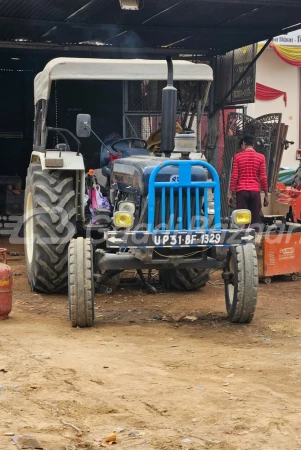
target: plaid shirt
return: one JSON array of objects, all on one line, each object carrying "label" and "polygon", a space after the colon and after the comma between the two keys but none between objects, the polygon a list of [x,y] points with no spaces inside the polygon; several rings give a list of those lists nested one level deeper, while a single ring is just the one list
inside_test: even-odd
[{"label": "plaid shirt", "polygon": [[268,184],[266,170],[265,156],[257,152],[252,148],[248,148],[243,151],[235,155],[234,158],[232,173],[230,184],[230,190],[237,192],[245,190],[255,192],[261,192],[261,186],[264,191],[268,191]]}]

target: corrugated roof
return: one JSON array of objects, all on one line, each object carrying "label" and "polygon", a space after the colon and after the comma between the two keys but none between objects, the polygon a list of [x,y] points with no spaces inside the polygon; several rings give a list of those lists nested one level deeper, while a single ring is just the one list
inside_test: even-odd
[{"label": "corrugated roof", "polygon": [[140,0],[140,11],[125,11],[120,8],[119,0],[2,0],[0,4],[0,40],[18,43],[29,42],[59,44],[79,44],[87,41],[90,45],[96,41],[116,48],[146,47],[154,49],[167,47],[182,50],[191,50],[205,54],[218,54],[283,33],[284,29],[295,24],[301,16],[301,0],[212,0],[208,1],[198,0]]},{"label": "corrugated roof", "polygon": [[74,12],[86,4],[88,0],[20,0],[1,0],[0,9],[0,15],[2,16],[16,18],[49,20],[63,21]]}]

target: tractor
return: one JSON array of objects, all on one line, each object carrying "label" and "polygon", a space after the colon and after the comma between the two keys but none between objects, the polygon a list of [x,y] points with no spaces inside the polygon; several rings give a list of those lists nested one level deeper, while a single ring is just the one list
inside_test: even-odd
[{"label": "tractor", "polygon": [[[181,61],[174,61],[168,56],[166,61],[68,58],[53,59],[35,79],[35,112],[33,149],[27,174],[25,198],[25,254],[28,279],[31,290],[48,293],[69,292],[69,317],[73,327],[92,327],[94,322],[94,292],[127,270],[136,270],[145,286],[149,286],[144,277],[143,271],[157,270],[162,284],[168,290],[190,291],[204,287],[209,279],[212,269],[220,269],[225,287],[225,298],[227,314],[231,322],[247,323],[252,320],[257,303],[258,277],[257,259],[254,245],[255,233],[250,227],[251,215],[249,210],[234,210],[230,222],[221,223],[220,186],[218,173],[209,163],[197,157],[198,140],[190,128],[176,134],[178,91],[173,82],[189,82],[203,85],[197,92],[202,93],[202,111],[206,105],[210,85],[213,79],[212,70],[208,65]],[[46,125],[52,85],[59,80],[122,80],[157,80],[164,83],[167,74],[167,86],[162,89],[162,110],[159,151],[151,152],[146,139],[136,135],[103,139],[93,130],[93,117],[86,111],[76,116],[76,134],[66,128]],[[99,142],[99,166],[94,170],[86,167],[82,142],[86,146],[92,138]],[[91,196],[99,194],[108,207],[91,208]],[[53,132],[57,142],[49,147],[49,136]],[[101,98],[90,98],[91,102],[101,102]]]}]

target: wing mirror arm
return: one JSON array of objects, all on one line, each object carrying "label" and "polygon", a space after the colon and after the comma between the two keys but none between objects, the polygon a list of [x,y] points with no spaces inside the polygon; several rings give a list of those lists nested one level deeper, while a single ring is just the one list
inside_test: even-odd
[{"label": "wing mirror arm", "polygon": [[85,128],[89,130],[102,145],[106,148],[109,153],[111,153],[110,150],[105,144],[93,130],[88,124],[89,123],[85,122],[84,125]]}]

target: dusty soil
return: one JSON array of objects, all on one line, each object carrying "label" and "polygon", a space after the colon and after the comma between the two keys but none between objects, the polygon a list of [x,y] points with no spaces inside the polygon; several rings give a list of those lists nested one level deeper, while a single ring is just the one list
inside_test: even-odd
[{"label": "dusty soil", "polygon": [[[13,310],[8,320],[0,322],[0,450],[17,449],[8,433],[33,435],[45,450],[100,449],[97,439],[103,439],[114,430],[118,431],[116,449],[170,450],[174,449],[273,450],[296,450],[301,448],[301,309],[300,282],[289,282],[277,279],[269,286],[261,285],[258,306],[254,321],[249,325],[232,325],[226,320],[222,285],[219,273],[214,274],[212,284],[197,293],[167,293],[162,290],[156,295],[148,295],[137,289],[124,288],[109,296],[98,294],[96,298],[96,323],[93,329],[71,329],[68,320],[67,297],[35,294],[29,291],[24,267],[23,248],[18,246],[21,257],[8,257],[14,272],[14,299]],[[82,430],[81,435],[66,422]]]}]

